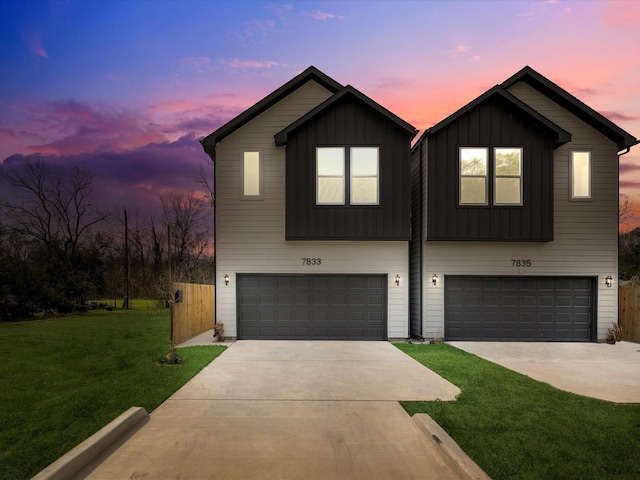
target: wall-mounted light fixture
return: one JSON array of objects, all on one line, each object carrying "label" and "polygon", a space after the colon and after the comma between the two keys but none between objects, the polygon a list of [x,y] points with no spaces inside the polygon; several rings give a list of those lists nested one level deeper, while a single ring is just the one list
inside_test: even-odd
[{"label": "wall-mounted light fixture", "polygon": [[230,280],[230,278],[228,274],[225,274],[224,279],[225,285],[228,285]]},{"label": "wall-mounted light fixture", "polygon": [[432,282],[434,286],[437,284],[438,277],[437,274],[434,274],[432,277]]},{"label": "wall-mounted light fixture", "polygon": [[397,286],[399,286],[400,280],[401,278],[399,274],[398,273],[395,277],[395,282]]},{"label": "wall-mounted light fixture", "polygon": [[605,280],[605,283],[607,287],[611,287],[612,285],[612,276],[607,276]]}]

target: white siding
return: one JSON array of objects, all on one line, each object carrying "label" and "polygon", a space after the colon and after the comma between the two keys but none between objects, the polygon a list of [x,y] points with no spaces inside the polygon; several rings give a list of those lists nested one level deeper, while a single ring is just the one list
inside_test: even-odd
[{"label": "white siding", "polygon": [[[216,148],[217,202],[216,236],[217,262],[217,319],[225,323],[225,336],[236,336],[236,273],[287,273],[302,274],[367,273],[388,274],[388,337],[393,338],[408,337],[408,242],[285,242],[285,147],[275,147],[273,136],[330,96],[330,92],[314,82],[309,82],[222,141]],[[241,159],[245,150],[259,150],[264,158],[264,200],[241,200]],[[304,266],[301,258],[322,258],[321,266]],[[397,273],[402,277],[400,286],[396,286],[394,278]],[[231,279],[229,285],[225,286],[224,277],[227,273]]]},{"label": "white siding", "polygon": [[[570,276],[597,277],[597,341],[603,341],[612,322],[617,322],[617,298],[618,168],[617,148],[614,143],[525,83],[520,82],[508,89],[511,93],[572,134],[572,141],[556,150],[554,157],[554,241],[545,243],[424,242],[423,254],[424,309],[423,313],[424,337],[444,337],[444,284],[446,275],[470,274],[475,275]],[[569,201],[569,158],[572,149],[586,149],[592,151],[592,201]],[[512,267],[512,259],[530,259],[533,265],[529,268]],[[609,274],[614,278],[614,287],[606,287],[604,281]],[[430,279],[435,272],[439,278],[438,284],[433,286]]]}]

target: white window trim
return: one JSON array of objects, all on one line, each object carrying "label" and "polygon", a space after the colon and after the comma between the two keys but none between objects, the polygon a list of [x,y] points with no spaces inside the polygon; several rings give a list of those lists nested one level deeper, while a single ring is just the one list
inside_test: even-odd
[{"label": "white window trim", "polygon": [[[490,165],[489,151],[491,150],[486,146],[474,146],[467,145],[458,147],[458,166],[459,188],[458,206],[488,206],[488,185]],[[487,163],[486,168],[486,173],[483,175],[462,175],[462,149],[485,149],[487,152],[486,159]],[[484,203],[466,203],[462,201],[462,182],[463,178],[485,178]]]},{"label": "white window trim", "polygon": [[[348,158],[350,172],[349,173],[349,197],[350,205],[358,206],[379,205],[379,199],[380,195],[379,191],[380,187],[380,150],[378,146],[350,146],[349,149],[349,160]],[[355,148],[371,148],[376,149],[377,153],[376,158],[377,165],[376,166],[376,175],[360,175],[354,176],[353,172],[352,151]],[[353,201],[353,182],[354,178],[376,178],[376,198],[375,202],[361,203],[357,203]]]},{"label": "white window trim", "polygon": [[[316,192],[316,206],[340,206],[345,205],[346,201],[346,193],[344,189],[346,189],[346,148],[342,146],[317,146],[316,149],[316,156],[315,160],[316,168],[315,172]],[[343,171],[342,175],[343,185],[343,201],[341,202],[320,202],[318,197],[319,191],[319,182],[320,178],[338,178],[337,176],[331,175],[327,175],[319,176],[318,151],[323,148],[338,148],[342,149],[343,153]]]},{"label": "white window trim", "polygon": [[[493,148],[493,182],[494,186],[493,193],[493,205],[498,206],[513,206],[515,207],[523,205],[523,157],[524,151],[523,147],[497,146]],[[510,175],[497,175],[496,170],[497,170],[496,163],[496,149],[520,149],[520,176]],[[497,178],[520,178],[520,203],[499,203],[496,201],[497,191]]]},{"label": "white window trim", "polygon": [[[240,190],[240,200],[263,200],[264,196],[264,169],[263,152],[259,148],[242,151],[240,165],[241,163]],[[245,195],[244,191],[245,189],[245,153],[258,153],[259,185],[258,183],[259,195]]]},{"label": "white window trim", "polygon": [[[591,150],[583,149],[575,149],[569,151],[569,197],[570,201],[593,201],[593,158]],[[585,153],[589,154],[589,170],[588,168],[589,176],[589,196],[574,196],[574,153]]]}]

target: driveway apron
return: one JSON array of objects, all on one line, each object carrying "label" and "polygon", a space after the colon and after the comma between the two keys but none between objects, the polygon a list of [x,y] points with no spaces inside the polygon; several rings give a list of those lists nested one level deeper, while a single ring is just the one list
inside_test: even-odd
[{"label": "driveway apron", "polygon": [[453,346],[520,373],[539,381],[547,383],[559,389],[589,397],[620,403],[640,403],[640,344],[628,342],[619,342],[613,345],[599,343],[525,342],[457,342],[448,342]]},{"label": "driveway apron", "polygon": [[456,479],[461,475],[424,434],[397,402],[401,400],[454,400],[459,389],[386,342],[280,341],[238,341],[153,412],[150,421],[86,476],[92,479],[246,479],[250,478],[293,479]]}]

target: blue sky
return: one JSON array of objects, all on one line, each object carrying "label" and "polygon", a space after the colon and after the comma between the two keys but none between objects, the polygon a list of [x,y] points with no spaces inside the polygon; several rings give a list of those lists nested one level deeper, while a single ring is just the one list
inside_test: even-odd
[{"label": "blue sky", "polygon": [[[119,205],[150,210],[158,206],[157,196],[168,191],[197,189],[192,172],[200,165],[211,166],[197,141],[312,64],[343,84],[351,84],[421,130],[429,127],[528,64],[634,135],[640,137],[640,65],[637,60],[640,42],[640,2],[501,1],[497,2],[382,1],[306,2],[105,0],[65,1],[4,0],[0,5],[0,49],[3,53],[0,81],[0,160],[10,165],[35,154],[57,164],[82,162],[99,174],[97,193],[109,192],[109,201]],[[622,160],[621,191],[640,198],[640,146]]]}]

